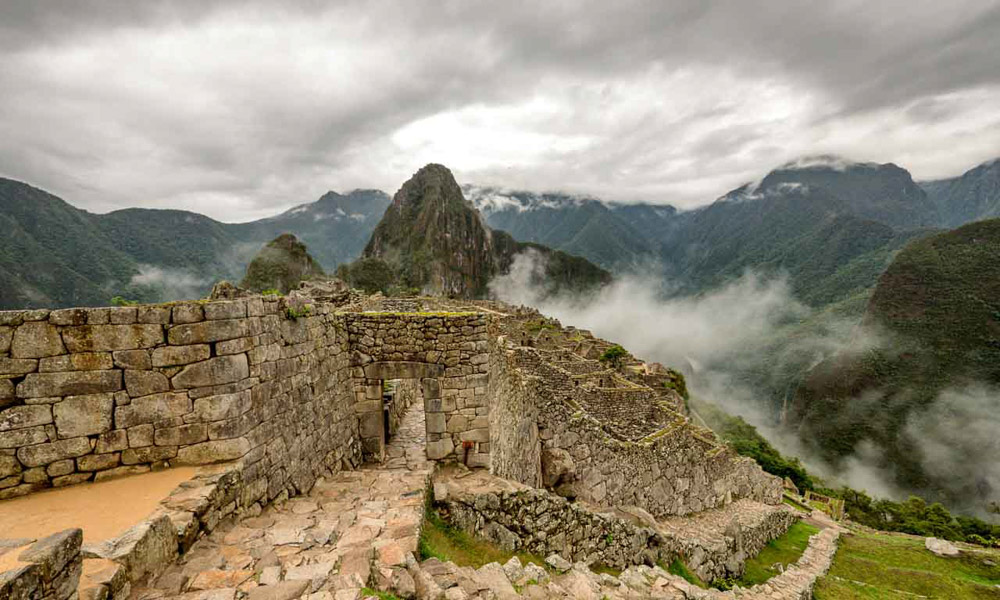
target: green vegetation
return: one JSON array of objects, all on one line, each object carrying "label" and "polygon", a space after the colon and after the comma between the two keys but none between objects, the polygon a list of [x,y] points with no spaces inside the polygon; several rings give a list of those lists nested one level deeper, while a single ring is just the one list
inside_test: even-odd
[{"label": "green vegetation", "polygon": [[600,355],[599,360],[604,363],[610,364],[613,368],[617,369],[621,368],[624,360],[629,354],[621,345],[613,345],[606,350]]},{"label": "green vegetation", "polygon": [[302,303],[304,304],[289,305],[286,309],[286,317],[292,320],[296,320],[311,315],[313,308],[311,304]]},{"label": "green vegetation", "polygon": [[777,570],[772,569],[773,564],[780,563],[785,567],[798,561],[808,545],[809,538],[820,531],[819,529],[802,521],[798,521],[789,528],[786,533],[768,543],[759,554],[745,563],[745,572],[738,582],[741,587],[748,587],[762,583],[778,574]]},{"label": "green vegetation", "polygon": [[139,303],[136,301],[126,299],[121,296],[114,296],[110,301],[112,306],[121,307],[137,306]]},{"label": "green vegetation", "polygon": [[401,600],[399,597],[391,593],[366,587],[361,589],[362,597],[375,597],[381,600]]},{"label": "green vegetation", "polygon": [[783,456],[752,426],[739,417],[729,415],[711,403],[692,398],[690,405],[717,434],[739,454],[753,458],[766,472],[781,477],[789,477],[801,491],[813,489],[815,482],[797,458],[790,459]]},{"label": "green vegetation", "polygon": [[684,563],[680,557],[674,559],[672,563],[668,566],[659,565],[669,573],[681,577],[690,583],[704,589],[708,589],[708,585],[695,574],[689,570],[685,563]]},{"label": "green vegetation", "polygon": [[[918,239],[901,250],[879,280],[863,319],[893,341],[879,349],[850,348],[818,365],[797,389],[793,415],[800,424],[800,431],[833,463],[854,453],[861,443],[872,443],[897,475],[897,485],[964,510],[981,510],[993,499],[973,480],[992,465],[992,458],[982,448],[994,440],[974,435],[974,429],[959,430],[964,411],[981,400],[971,382],[993,385],[1000,380],[1000,309],[1000,219],[974,223],[949,232]],[[937,435],[948,440],[951,466],[930,472],[923,462],[922,439],[908,433],[908,428],[926,431],[933,425],[943,428]]]},{"label": "green vegetation", "polygon": [[924,549],[924,540],[889,534],[856,532],[842,538],[830,572],[818,581],[814,594],[816,600],[845,600],[864,599],[893,600],[918,597],[964,600],[1000,599],[1000,556],[994,553],[972,554],[965,553],[956,559],[939,557]]},{"label": "green vegetation", "polygon": [[492,562],[504,563],[516,555],[523,564],[534,563],[546,569],[544,558],[525,553],[513,553],[502,550],[490,542],[471,535],[450,525],[432,508],[428,506],[425,515],[425,520],[418,546],[419,560],[435,557],[440,560],[453,562],[457,565],[477,568]]},{"label": "green vegetation", "polygon": [[379,258],[362,258],[352,263],[340,265],[337,270],[337,277],[348,283],[350,287],[363,290],[369,294],[380,292],[389,296],[390,287],[395,285],[398,277],[393,268],[385,261]]},{"label": "green vegetation", "polygon": [[277,290],[284,294],[291,290],[297,288],[302,281],[313,278],[324,276],[322,269],[309,253],[305,245],[292,234],[282,234],[262,248],[247,267],[246,275],[241,283],[241,287],[254,291],[269,290]]},{"label": "green vegetation", "polygon": [[272,288],[268,289],[262,291],[261,294],[265,296],[272,296],[281,297],[285,295],[281,291],[277,289]]}]

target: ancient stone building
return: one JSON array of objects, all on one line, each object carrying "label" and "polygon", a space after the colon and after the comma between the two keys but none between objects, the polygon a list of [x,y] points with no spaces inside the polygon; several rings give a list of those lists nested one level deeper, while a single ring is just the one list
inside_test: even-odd
[{"label": "ancient stone building", "polygon": [[180,550],[231,514],[255,514],[274,500],[308,492],[318,478],[386,459],[385,446],[408,406],[420,402],[425,410],[426,458],[488,469],[500,477],[602,506],[631,506],[663,519],[725,506],[742,499],[779,504],[782,482],[716,442],[711,433],[691,425],[670,382],[639,363],[613,369],[593,357],[604,341],[544,319],[534,311],[489,303],[424,299],[401,301],[351,296],[336,302],[311,301],[289,312],[286,299],[258,296],[233,300],[132,307],[0,312],[0,500],[43,490],[180,465],[226,464],[220,475],[203,481],[198,503],[177,502],[147,529],[173,528]]}]

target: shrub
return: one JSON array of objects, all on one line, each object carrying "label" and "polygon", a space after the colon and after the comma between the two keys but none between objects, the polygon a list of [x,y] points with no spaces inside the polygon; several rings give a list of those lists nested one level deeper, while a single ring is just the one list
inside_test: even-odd
[{"label": "shrub", "polygon": [[620,345],[614,345],[603,352],[599,359],[602,362],[610,364],[613,368],[617,369],[621,368],[625,358],[628,356],[628,352]]},{"label": "shrub", "polygon": [[123,307],[135,306],[139,303],[136,301],[126,299],[121,296],[114,296],[110,301],[112,306]]}]

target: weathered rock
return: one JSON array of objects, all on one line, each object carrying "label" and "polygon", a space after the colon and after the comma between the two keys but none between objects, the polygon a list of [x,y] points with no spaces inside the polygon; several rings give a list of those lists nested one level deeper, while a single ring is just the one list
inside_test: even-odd
[{"label": "weathered rock", "polygon": [[17,450],[17,458],[24,465],[30,467],[39,467],[64,459],[80,457],[91,452],[90,441],[85,437],[71,438],[54,442],[22,447]]},{"label": "weathered rock", "polygon": [[37,398],[94,394],[117,391],[122,389],[122,372],[117,370],[107,370],[103,371],[86,371],[59,373],[29,373],[16,389],[16,396],[23,398]]},{"label": "weathered rock", "polygon": [[927,550],[939,556],[946,557],[953,557],[958,556],[962,553],[955,545],[945,540],[932,537],[925,538],[925,546]]},{"label": "weathered rock", "polygon": [[125,387],[129,395],[134,398],[164,392],[170,390],[170,384],[166,377],[161,373],[153,371],[148,371],[126,370],[124,374]]},{"label": "weathered rock", "polygon": [[222,356],[187,366],[172,379],[173,386],[178,389],[186,389],[200,387],[221,385],[238,381],[249,377],[249,367],[245,353],[236,355]]},{"label": "weathered rock", "polygon": [[147,577],[155,577],[177,557],[178,543],[176,532],[170,520],[165,514],[134,526],[118,537],[96,544],[89,544],[83,548],[85,557],[91,556],[113,560],[124,567],[131,581],[141,580]]},{"label": "weathered rock", "polygon": [[95,394],[82,396],[70,396],[52,406],[56,428],[59,437],[63,439],[104,433],[111,430],[114,402],[112,394]]},{"label": "weathered rock", "polygon": [[111,325],[91,325],[65,328],[62,335],[67,349],[71,352],[115,351],[152,348],[164,342],[163,326],[152,324]]},{"label": "weathered rock", "polygon": [[217,421],[234,418],[239,416],[251,408],[252,400],[250,391],[246,391],[238,393],[210,396],[194,400],[194,414],[197,420],[204,422]]},{"label": "weathered rock", "polygon": [[563,573],[569,571],[572,567],[571,563],[557,554],[553,554],[545,558],[546,565],[547,564],[559,573]]},{"label": "weathered rock", "polygon": [[133,399],[129,405],[116,407],[115,412],[115,422],[117,428],[129,428],[134,426],[174,417],[179,417],[191,411],[192,407],[192,402],[185,392],[169,392]]},{"label": "weathered rock", "polygon": [[48,405],[30,405],[28,406],[17,406],[5,409],[0,412],[0,432],[31,427],[40,425],[44,425],[52,422],[52,411]]},{"label": "weathered rock", "polygon": [[168,336],[169,343],[176,346],[207,343],[243,337],[247,336],[247,321],[243,319],[225,319],[221,320],[209,321],[173,326],[169,331]]},{"label": "weathered rock", "polygon": [[111,355],[107,353],[79,353],[40,359],[38,367],[39,372],[55,372],[101,370],[108,370],[114,367]]},{"label": "weathered rock", "polygon": [[9,352],[12,340],[13,332],[13,328],[6,326],[0,326],[0,355]]},{"label": "weathered rock", "polygon": [[87,455],[77,458],[77,468],[81,471],[100,471],[112,468],[118,466],[120,462],[120,454],[116,452],[115,453],[99,454],[93,454]]},{"label": "weathered rock", "polygon": [[275,585],[258,587],[248,591],[247,600],[294,600],[298,598],[309,588],[310,583],[307,579],[302,581],[287,581],[279,583]]},{"label": "weathered rock", "polygon": [[154,349],[152,355],[152,365],[155,367],[161,367],[180,366],[198,362],[208,359],[211,355],[211,348],[206,343],[186,346],[167,346]]},{"label": "weathered rock", "polygon": [[64,354],[66,350],[59,332],[58,328],[46,322],[33,322],[23,324],[14,331],[10,352],[13,358],[38,358],[54,356]]},{"label": "weathered rock", "polygon": [[180,448],[177,455],[177,461],[182,464],[191,464],[198,465],[233,460],[244,456],[251,448],[250,443],[244,438],[234,438],[236,439],[216,440],[193,445]]}]

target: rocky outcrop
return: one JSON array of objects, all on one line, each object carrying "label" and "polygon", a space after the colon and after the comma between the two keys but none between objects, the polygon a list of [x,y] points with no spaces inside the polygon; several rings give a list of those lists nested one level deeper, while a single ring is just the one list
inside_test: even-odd
[{"label": "rocky outcrop", "polygon": [[1,540],[0,549],[0,598],[7,600],[68,600],[75,597],[82,570],[81,546],[83,537],[81,529],[69,529],[49,536],[37,541],[29,540]]},{"label": "rocky outcrop", "polygon": [[283,234],[267,244],[248,265],[246,275],[240,286],[256,292],[275,289],[284,294],[298,287],[301,281],[323,276],[323,270],[308,252],[306,246],[291,234]]}]

